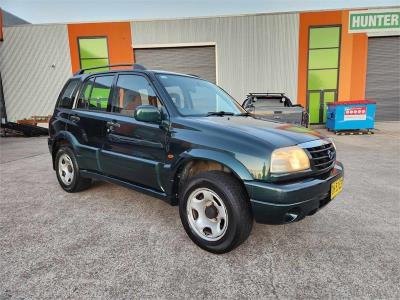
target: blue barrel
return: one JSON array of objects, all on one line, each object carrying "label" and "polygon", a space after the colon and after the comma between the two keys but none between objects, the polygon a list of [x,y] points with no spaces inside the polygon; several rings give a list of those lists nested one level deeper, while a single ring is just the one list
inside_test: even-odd
[{"label": "blue barrel", "polygon": [[344,101],[327,103],[328,107],[327,112],[327,118],[326,127],[330,130],[334,131],[349,130],[368,130],[374,128],[375,115],[376,107],[376,102],[367,100],[361,100],[357,101]]}]

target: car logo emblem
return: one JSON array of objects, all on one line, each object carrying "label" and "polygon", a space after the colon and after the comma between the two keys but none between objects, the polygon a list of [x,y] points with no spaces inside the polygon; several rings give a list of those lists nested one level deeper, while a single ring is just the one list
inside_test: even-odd
[{"label": "car logo emblem", "polygon": [[331,161],[334,157],[334,153],[332,151],[328,150],[327,153],[327,154],[330,160],[331,158]]}]

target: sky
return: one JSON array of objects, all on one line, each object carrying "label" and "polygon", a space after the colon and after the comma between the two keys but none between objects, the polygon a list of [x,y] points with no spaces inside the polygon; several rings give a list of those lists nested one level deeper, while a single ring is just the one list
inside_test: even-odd
[{"label": "sky", "polygon": [[331,1],[323,0],[204,0],[0,0],[0,7],[32,23],[58,23],[77,22],[146,19],[175,18],[199,16],[231,15],[255,13],[299,11],[333,9],[396,6],[400,6],[400,0],[337,0]]}]

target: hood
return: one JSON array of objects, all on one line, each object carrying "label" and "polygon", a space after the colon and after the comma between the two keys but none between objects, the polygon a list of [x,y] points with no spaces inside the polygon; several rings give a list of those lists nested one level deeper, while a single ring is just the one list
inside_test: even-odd
[{"label": "hood", "polygon": [[216,134],[228,134],[232,137],[236,136],[241,139],[249,137],[253,140],[255,139],[275,147],[285,147],[307,142],[326,137],[316,131],[295,125],[258,119],[250,116],[210,116],[208,117],[191,117],[183,118],[191,124],[186,124],[194,129],[201,130],[209,130]]}]

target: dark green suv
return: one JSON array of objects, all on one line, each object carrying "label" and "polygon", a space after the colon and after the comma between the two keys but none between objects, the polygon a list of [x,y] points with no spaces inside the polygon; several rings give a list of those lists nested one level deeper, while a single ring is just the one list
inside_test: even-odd
[{"label": "dark green suv", "polygon": [[332,141],[309,129],[287,124],[256,119],[248,113],[221,88],[196,76],[147,70],[139,65],[128,68],[88,74],[81,70],[68,80],[59,97],[49,125],[50,136],[48,142],[58,180],[62,188],[68,192],[77,192],[89,187],[93,179],[102,180],[118,184],[159,198],[173,205],[178,205],[183,226],[191,239],[202,248],[215,253],[222,253],[232,250],[246,240],[252,228],[253,220],[260,223],[279,224],[294,222],[314,213],[331,201],[342,190],[343,176],[343,167],[336,159],[336,150]]}]

